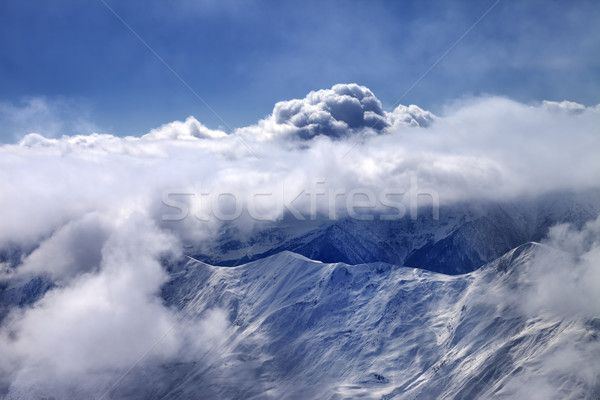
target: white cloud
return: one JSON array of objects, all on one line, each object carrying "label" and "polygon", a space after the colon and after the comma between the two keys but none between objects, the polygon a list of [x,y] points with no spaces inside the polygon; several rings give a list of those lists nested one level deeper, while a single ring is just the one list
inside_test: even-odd
[{"label": "white cloud", "polygon": [[596,338],[600,313],[600,216],[579,229],[564,223],[551,227],[547,238],[542,241],[543,246],[537,249],[529,263],[517,266],[518,270],[513,272],[519,283],[505,286],[498,295],[513,302],[526,319],[528,324],[544,323],[554,337],[549,345],[521,364],[521,372],[505,378],[500,398],[576,398],[568,396],[571,392],[581,396],[583,390],[597,390],[597,372],[600,367],[600,344]]},{"label": "white cloud", "polygon": [[53,280],[61,281],[86,272],[92,271],[99,268],[102,258],[101,252],[110,230],[110,223],[95,213],[91,213],[77,220],[70,221],[65,225],[60,227],[47,239],[40,243],[39,247],[26,257],[19,268],[19,274],[32,275],[49,274]]},{"label": "white cloud", "polygon": [[8,102],[0,102],[0,137],[9,142],[30,133],[39,133],[46,137],[58,137],[62,135],[70,135],[78,133],[91,133],[97,131],[98,127],[89,121],[89,111],[81,101],[62,99],[50,99],[43,97],[29,97],[16,104]]},{"label": "white cloud", "polygon": [[225,137],[227,133],[217,130],[211,130],[196,120],[194,117],[190,116],[183,122],[179,121],[175,121],[152,130],[147,134],[143,136],[143,138],[156,140],[161,139],[188,140],[193,139],[215,139]]},{"label": "white cloud", "polygon": [[544,107],[551,111],[562,111],[576,114],[584,112],[586,108],[584,105],[569,101],[563,101],[559,102],[551,101],[544,100],[542,103],[543,107]]},{"label": "white cloud", "polygon": [[554,226],[549,230],[548,236],[542,243],[562,251],[560,252],[540,253],[536,258],[534,266],[528,274],[535,278],[536,285],[529,298],[523,303],[525,308],[532,314],[547,312],[558,314],[561,318],[571,318],[579,315],[590,318],[600,317],[600,217],[588,222],[583,228],[578,229],[568,224],[562,224]]},{"label": "white cloud", "polygon": [[392,127],[389,129],[391,132],[404,126],[419,127],[426,127],[432,124],[436,118],[435,115],[428,111],[422,109],[415,105],[406,106],[402,105],[398,105],[391,113],[386,113]]},{"label": "white cloud", "polygon": [[[133,214],[129,217],[116,223],[109,232],[87,234],[82,231],[99,222],[93,216],[60,229],[25,261],[24,267],[32,270],[32,266],[44,253],[46,268],[66,266],[84,268],[89,257],[92,264],[98,263],[98,269],[82,273],[67,273],[74,271],[59,270],[65,284],[49,291],[34,307],[12,311],[0,329],[0,370],[10,381],[9,393],[27,398],[49,395],[61,397],[94,397],[111,386],[123,372],[142,359],[141,366],[177,359],[183,354],[189,357],[207,352],[224,336],[228,323],[219,310],[213,310],[204,322],[191,320],[179,325],[173,311],[165,307],[157,295],[167,276],[160,263],[160,257],[179,252],[177,238],[159,229],[142,214]],[[101,247],[99,258],[95,248],[88,254],[78,254],[77,245]],[[77,237],[77,233],[83,233],[84,237]]]}]

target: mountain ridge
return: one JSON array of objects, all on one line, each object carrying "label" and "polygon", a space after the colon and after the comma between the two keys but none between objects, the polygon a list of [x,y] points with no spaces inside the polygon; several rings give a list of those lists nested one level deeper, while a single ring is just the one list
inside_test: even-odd
[{"label": "mountain ridge", "polygon": [[296,229],[300,234],[285,237],[284,229],[289,229],[288,224],[281,230],[272,227],[260,228],[244,243],[228,230],[228,236],[219,238],[214,246],[193,252],[194,257],[214,265],[232,266],[260,259],[284,250],[288,250],[325,262],[341,262],[355,264],[379,261],[423,268],[448,274],[459,274],[472,271],[493,260],[513,248],[530,241],[539,241],[546,236],[549,227],[561,223],[569,223],[579,227],[600,215],[600,191],[595,190],[584,193],[563,193],[543,196],[518,202],[505,202],[485,204],[476,203],[442,207],[439,222],[429,218],[422,212],[415,221],[409,218],[392,221],[362,221],[346,218],[335,221],[295,221],[298,226],[306,225],[306,229]]},{"label": "mountain ridge", "polygon": [[[517,302],[508,298],[487,300],[485,294],[499,291],[506,296],[530,285],[523,276],[539,252],[553,252],[553,248],[533,242],[519,246],[478,270],[467,274],[452,276],[425,270],[382,263],[348,265],[341,263],[315,263],[288,251],[233,268],[213,267],[214,275],[207,279],[203,270],[196,278],[195,264],[188,262],[186,281],[172,286],[183,292],[197,292],[198,297],[176,306],[201,314],[211,307],[224,307],[237,333],[250,341],[241,347],[261,356],[257,374],[270,379],[265,385],[276,387],[289,398],[303,398],[300,393],[285,391],[295,386],[323,392],[314,398],[341,398],[350,397],[407,399],[424,397],[451,398],[512,397],[511,392],[504,384],[532,369],[532,360],[543,360],[552,347],[568,345],[566,337],[577,331],[581,340],[587,340],[583,321],[577,319],[564,321],[523,315]],[[576,398],[584,393],[599,393],[596,386],[577,388],[577,382],[561,377],[563,384],[555,398]],[[254,336],[271,339],[267,345],[254,348]],[[173,292],[162,293],[168,304],[179,297]],[[269,390],[256,398],[271,398]],[[241,299],[247,299],[251,303],[243,304]]]}]

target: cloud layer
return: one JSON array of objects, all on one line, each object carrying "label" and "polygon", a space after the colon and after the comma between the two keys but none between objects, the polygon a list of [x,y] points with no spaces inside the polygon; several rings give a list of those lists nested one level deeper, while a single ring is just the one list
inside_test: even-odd
[{"label": "cloud layer", "polygon": [[406,201],[411,190],[436,191],[442,203],[478,199],[508,199],[526,195],[531,196],[558,190],[579,190],[598,187],[600,166],[596,159],[596,149],[600,148],[600,110],[566,102],[529,105],[498,97],[468,99],[449,105],[443,115],[436,117],[414,106],[400,106],[390,113],[383,111],[379,102],[367,88],[352,84],[309,93],[304,99],[278,103],[272,115],[252,126],[241,128],[230,134],[207,128],[193,118],[164,125],[139,138],[97,134],[48,138],[38,134],[26,135],[17,145],[6,145],[0,148],[1,178],[5,195],[0,200],[4,228],[0,233],[0,248],[7,246],[10,241],[36,243],[60,227],[93,211],[115,215],[142,212],[159,225],[165,225],[162,216],[177,212],[163,204],[165,190],[175,194],[172,199],[186,204],[191,214],[212,219],[203,223],[191,217],[169,227],[197,239],[211,235],[220,224],[214,220],[215,208],[222,203],[224,213],[233,195],[244,211],[238,221],[253,224],[247,210],[252,206],[260,214],[272,219],[280,218],[290,209],[281,205],[293,202],[293,208],[307,216],[315,206],[319,212],[330,211],[331,196],[310,197],[309,193],[316,182],[323,182],[318,191],[345,191],[333,201],[333,207],[344,213],[348,194],[358,188],[370,190],[377,196],[386,188],[407,194],[396,201]]}]

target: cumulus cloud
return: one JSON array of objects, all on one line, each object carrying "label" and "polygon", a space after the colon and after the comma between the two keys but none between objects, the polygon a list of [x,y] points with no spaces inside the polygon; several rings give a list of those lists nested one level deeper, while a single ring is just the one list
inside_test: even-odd
[{"label": "cumulus cloud", "polygon": [[147,134],[143,136],[143,138],[150,139],[164,139],[187,140],[196,138],[199,139],[215,139],[225,137],[226,133],[219,130],[212,130],[208,128],[195,119],[194,117],[190,116],[184,122],[176,121],[166,124],[158,128],[152,130]]},{"label": "cumulus cloud", "polygon": [[559,102],[551,101],[544,100],[542,103],[543,107],[551,111],[558,111],[567,112],[575,114],[583,113],[586,108],[584,105],[569,101],[563,101]]},{"label": "cumulus cloud", "polygon": [[428,111],[422,109],[415,105],[406,106],[402,105],[398,105],[391,113],[386,113],[391,127],[390,132],[405,126],[416,127],[428,127],[435,119],[435,115]]},{"label": "cumulus cloud", "polygon": [[381,104],[371,91],[354,83],[353,85],[336,85],[329,89],[310,92],[304,99],[280,102],[275,105],[272,117],[277,124],[286,124],[296,128],[296,134],[302,138],[310,138],[321,134],[332,137],[339,137],[348,133],[348,129],[369,128],[380,130],[387,126]]},{"label": "cumulus cloud", "polygon": [[303,99],[296,99],[277,103],[271,115],[266,119],[259,122],[258,126],[241,129],[241,131],[267,138],[280,134],[304,140],[308,140],[322,135],[333,138],[341,138],[357,132],[383,133],[388,127],[411,126],[427,126],[433,121],[434,117],[430,112],[425,111],[414,105],[408,107],[400,105],[390,113],[383,110],[381,103],[368,88],[355,84],[338,84],[329,89],[325,89],[311,92]]}]

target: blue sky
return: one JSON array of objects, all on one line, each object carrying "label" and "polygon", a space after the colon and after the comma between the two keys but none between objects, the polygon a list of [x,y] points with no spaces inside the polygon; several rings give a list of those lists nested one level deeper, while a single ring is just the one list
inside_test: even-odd
[{"label": "blue sky", "polygon": [[[354,82],[369,87],[388,109],[493,3],[493,1],[408,1],[252,2],[175,0],[175,1],[106,1],[232,128],[248,125],[269,114],[277,101],[303,97],[308,91],[330,87],[335,83]],[[99,1],[56,0],[52,1],[3,0],[0,4],[0,142],[14,141],[31,129],[47,135],[83,133],[94,130],[122,135],[140,135],[159,125],[192,115],[211,128],[223,125]],[[516,1],[503,0],[401,101],[437,112],[452,99],[485,94],[508,96],[519,101],[570,100],[589,105],[600,103],[600,1]]]}]

